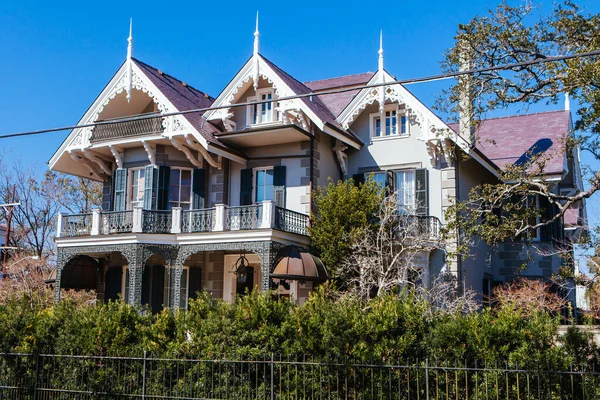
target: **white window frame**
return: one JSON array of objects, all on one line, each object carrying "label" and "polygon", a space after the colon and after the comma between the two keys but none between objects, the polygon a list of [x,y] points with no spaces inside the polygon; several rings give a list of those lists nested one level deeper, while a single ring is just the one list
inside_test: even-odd
[{"label": "white window frame", "polygon": [[257,121],[253,121],[254,107],[261,107],[262,105],[268,103],[254,104],[248,105],[246,109],[246,120],[248,126],[252,126],[279,123],[281,119],[280,114],[276,109],[278,106],[278,102],[276,101],[275,90],[272,88],[265,88],[261,89],[258,89],[255,96],[251,96],[247,98],[247,102],[252,102],[263,101],[259,99],[264,95],[271,94],[271,120],[267,121],[262,121],[262,116],[260,110],[258,110],[257,115]]},{"label": "white window frame", "polygon": [[[142,197],[141,201],[135,201],[142,203],[138,206],[142,208],[144,203],[145,185],[145,178],[146,180],[145,171],[145,166],[143,167],[137,167],[128,169],[127,174],[127,209],[131,211],[134,207],[133,195],[134,179],[135,173],[139,171],[144,171],[144,182],[142,186]],[[138,186],[138,194],[139,192],[139,179],[137,180]]]},{"label": "white window frame", "polygon": [[[174,206],[171,205],[172,201],[168,200],[168,205],[171,209],[174,207],[182,207],[183,210],[191,210],[193,193],[193,169],[186,167],[170,167],[171,171],[176,170],[180,171],[179,174],[179,198],[181,199],[181,171],[185,170],[190,172],[190,198],[189,202],[183,202],[188,204],[188,208],[184,208],[181,204],[182,204],[181,200],[177,201],[178,205]],[[172,192],[170,187],[171,183],[169,176],[169,194]]]},{"label": "white window frame", "polygon": [[[257,172],[260,171],[274,170],[274,166],[268,166],[264,167],[259,167],[253,168],[252,197],[252,203],[254,204],[258,204],[257,199],[256,201],[257,195]],[[273,194],[273,202],[274,200],[274,192]]]},{"label": "white window frame", "polygon": [[[381,134],[380,136],[376,136],[376,121],[381,118],[380,113],[373,113],[369,114],[369,124],[370,136],[372,140],[377,140],[395,138],[401,138],[409,136],[409,126],[406,109],[400,109],[397,104],[389,105],[384,107],[384,113],[395,111],[396,113],[396,134],[385,135],[385,124],[380,124]],[[385,121],[385,114],[384,116],[384,123]]]},{"label": "white window frame", "polygon": [[[398,193],[400,189],[398,183],[398,174],[401,173],[412,172],[413,178],[413,186],[412,190],[413,202],[412,209],[409,215],[415,215],[418,207],[417,203],[416,194],[417,185],[416,178],[416,169],[412,168],[406,168],[408,169],[394,170],[394,183],[396,187],[396,193]],[[397,198],[398,210],[400,206],[400,202]]]}]

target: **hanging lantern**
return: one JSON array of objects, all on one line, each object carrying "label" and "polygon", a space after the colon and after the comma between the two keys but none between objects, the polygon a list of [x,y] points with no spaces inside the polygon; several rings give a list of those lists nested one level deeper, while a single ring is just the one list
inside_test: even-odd
[{"label": "hanging lantern", "polygon": [[252,267],[250,265],[248,260],[245,256],[245,253],[242,253],[238,259],[235,264],[235,273],[237,276],[237,283],[240,285],[245,285],[248,278],[249,272]]}]

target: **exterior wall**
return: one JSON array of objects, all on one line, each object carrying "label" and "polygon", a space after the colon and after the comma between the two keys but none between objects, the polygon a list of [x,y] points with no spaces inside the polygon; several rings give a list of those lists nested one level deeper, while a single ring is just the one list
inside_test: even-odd
[{"label": "exterior wall", "polygon": [[[198,253],[191,256],[184,262],[184,266],[187,266],[191,268],[202,268],[202,286],[203,290],[209,293],[216,298],[221,299],[223,295],[223,262],[224,252],[208,252],[206,253]],[[192,296],[192,293],[187,294]]]},{"label": "exterior wall", "polygon": [[370,138],[370,113],[378,113],[378,104],[372,104],[365,109],[352,125],[351,129],[364,145],[359,151],[349,151],[349,177],[354,174],[380,170],[392,169],[397,170],[408,168],[429,168],[429,211],[430,215],[443,219],[442,210],[442,174],[440,169],[433,165],[425,143],[418,139],[421,135],[420,127],[415,122],[409,123],[408,134],[389,138]]}]

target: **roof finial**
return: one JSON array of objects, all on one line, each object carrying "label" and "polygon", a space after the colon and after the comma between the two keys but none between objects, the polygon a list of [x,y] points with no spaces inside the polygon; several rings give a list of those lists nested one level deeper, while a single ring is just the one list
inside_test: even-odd
[{"label": "roof finial", "polygon": [[260,46],[259,39],[260,35],[259,30],[259,25],[258,10],[256,16],[256,26],[254,34],[254,42],[253,61],[254,65],[253,78],[253,86],[256,92],[258,88],[259,78],[259,44]]},{"label": "roof finial", "polygon": [[130,23],[129,36],[127,40],[128,41],[127,54],[127,84],[126,91],[127,95],[126,98],[129,103],[131,99],[132,83],[132,60],[133,48],[132,25],[132,18],[130,18]]},{"label": "roof finial", "polygon": [[570,97],[568,92],[566,92],[565,95],[565,109],[566,111],[570,111]]},{"label": "roof finial", "polygon": [[384,59],[383,55],[384,53],[383,48],[383,44],[382,29],[380,32],[380,47],[378,52],[379,56],[378,63],[378,69],[379,71],[383,71],[384,67]]},{"label": "roof finial", "polygon": [[260,40],[259,39],[260,35],[259,30],[259,14],[257,10],[256,17],[256,26],[254,34],[254,55],[258,55],[259,51]]}]

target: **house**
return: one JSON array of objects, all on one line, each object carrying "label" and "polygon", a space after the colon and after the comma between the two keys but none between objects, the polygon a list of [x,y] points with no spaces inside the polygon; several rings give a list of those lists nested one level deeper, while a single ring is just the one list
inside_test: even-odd
[{"label": "house", "polygon": [[[530,147],[531,132],[553,137],[568,135],[571,129],[569,111],[485,121],[480,132],[494,136],[526,131],[528,135],[501,148],[509,154],[501,154],[490,145],[481,146],[441,120],[402,85],[372,86],[396,80],[385,69],[382,45],[376,72],[301,83],[260,53],[257,24],[252,55],[216,98],[133,57],[132,39],[130,34],[127,58],[79,122],[49,161],[52,170],[103,182],[103,207],[89,214],[60,215],[56,240],[57,248],[56,299],[60,299],[60,288],[96,289],[99,302],[123,296],[130,304],[148,304],[153,311],[166,307],[184,307],[199,289],[229,301],[255,286],[267,291],[272,286],[270,275],[277,252],[291,245],[306,248],[310,242],[307,234],[312,190],[332,180],[353,177],[359,181],[369,176],[398,190],[400,205],[427,223],[430,235],[437,235],[452,198],[464,198],[475,184],[498,181],[499,173],[510,157],[518,159]],[[451,260],[439,249],[423,255],[421,262],[427,282],[444,269],[483,294],[493,282],[511,278],[518,258],[517,244],[506,244],[497,255],[483,243],[474,248],[475,258]],[[559,190],[581,190],[578,155],[564,153],[554,172]],[[312,288],[312,282],[293,282],[288,289],[279,286],[279,292],[303,302]],[[556,268],[559,260],[542,258],[532,273],[543,277]],[[564,229],[577,229],[581,223],[575,216]]]}]

